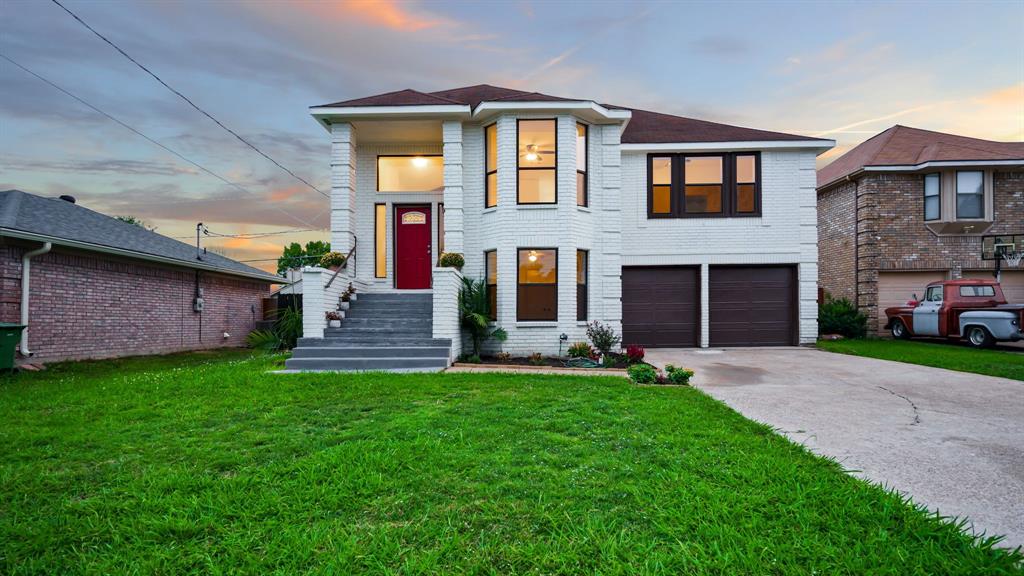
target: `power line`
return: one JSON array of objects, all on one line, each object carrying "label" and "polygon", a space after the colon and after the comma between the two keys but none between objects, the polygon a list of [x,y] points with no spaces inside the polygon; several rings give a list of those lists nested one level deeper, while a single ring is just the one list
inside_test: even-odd
[{"label": "power line", "polygon": [[[0,57],[43,82],[54,88],[98,113],[173,155],[221,181],[226,184],[247,194],[254,194],[240,185],[223,177],[195,161],[183,155],[150,137],[130,125],[106,112],[44,77],[12,59],[5,54],[0,53]],[[272,202],[271,204],[274,208],[305,225],[316,229],[316,225],[290,213]]]},{"label": "power line", "polygon": [[82,25],[133,63],[152,77],[170,91],[185,101],[192,107],[256,152],[299,181],[325,197],[330,198],[330,195],[321,190],[283,165],[233,130],[229,128],[216,118],[196,104],[190,99],[167,83],[156,74],[132,57],[106,37],[97,31],[57,0],[50,0],[61,8]]},{"label": "power line", "polygon": [[320,259],[324,256],[322,255],[298,256],[283,256],[275,258],[256,259],[244,260],[236,260],[239,262],[245,263],[254,262],[277,261],[283,258],[287,260],[306,259]]},{"label": "power line", "polygon": [[[320,228],[305,228],[301,229],[292,229],[280,231],[236,234],[226,234],[214,232],[204,229],[203,235],[220,238],[239,238],[244,239],[257,238],[277,235],[316,231],[323,230]],[[172,237],[176,239],[194,238],[194,234],[187,236]]]}]

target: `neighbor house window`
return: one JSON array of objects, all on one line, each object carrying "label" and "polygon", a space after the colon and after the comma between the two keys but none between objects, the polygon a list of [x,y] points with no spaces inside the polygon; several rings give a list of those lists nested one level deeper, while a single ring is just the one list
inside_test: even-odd
[{"label": "neighbor house window", "polygon": [[375,204],[374,234],[375,238],[375,278],[386,278],[386,218],[387,212],[385,204]]},{"label": "neighbor house window", "polygon": [[956,194],[957,218],[984,218],[984,173],[980,171],[957,171],[956,176]]},{"label": "neighbor house window", "polygon": [[557,249],[518,249],[518,260],[517,319],[521,321],[557,321]]},{"label": "neighbor house window", "polygon": [[552,204],[557,202],[556,183],[556,159],[557,155],[556,134],[556,120],[517,120],[517,201],[521,204]]},{"label": "neighbor house window", "polygon": [[491,124],[485,128],[485,157],[486,161],[485,176],[485,208],[493,207],[497,205],[497,124]]},{"label": "neighbor house window", "polygon": [[443,191],[443,156],[426,156],[377,156],[377,192],[430,192]]},{"label": "neighbor house window", "polygon": [[445,246],[444,242],[445,238],[444,222],[445,218],[445,209],[443,203],[439,203],[438,206],[437,241],[438,249],[438,259],[443,252],[444,254]]},{"label": "neighbor house window", "polygon": [[577,132],[576,143],[576,158],[577,170],[576,179],[577,201],[578,206],[588,206],[588,180],[587,176],[588,160],[587,152],[588,134],[588,129],[587,125],[581,123],[577,123],[576,128]]},{"label": "neighbor house window", "polygon": [[491,320],[497,320],[497,255],[495,250],[484,252],[485,268],[485,279],[486,291],[489,308],[489,315]]},{"label": "neighbor house window", "polygon": [[649,155],[648,160],[648,218],[673,217],[728,216],[732,217],[759,216],[761,212],[761,180],[760,153],[754,153]]},{"label": "neighbor house window", "polygon": [[940,219],[941,214],[941,173],[933,173],[924,175],[924,219],[927,221]]},{"label": "neighbor house window", "polygon": [[588,317],[588,269],[589,255],[587,251],[583,250],[577,250],[576,262],[577,266],[577,276],[576,280],[577,288],[577,321],[586,321]]}]

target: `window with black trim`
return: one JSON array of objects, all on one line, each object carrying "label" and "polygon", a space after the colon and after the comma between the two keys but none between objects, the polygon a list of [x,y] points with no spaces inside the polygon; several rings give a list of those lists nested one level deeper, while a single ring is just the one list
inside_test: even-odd
[{"label": "window with black trim", "polygon": [[375,239],[374,252],[375,250],[375,278],[386,278],[386,224],[387,212],[385,204],[379,203],[375,205],[374,235]]},{"label": "window with black trim", "polygon": [[577,186],[577,206],[588,206],[588,126],[581,123],[577,123],[576,128],[577,133],[576,140],[576,154],[577,174],[576,178]]},{"label": "window with black trim", "polygon": [[489,309],[489,316],[491,320],[497,320],[497,255],[496,250],[484,251],[485,271],[485,283]]},{"label": "window with black trim", "polygon": [[407,193],[412,192],[434,192],[443,191],[444,187],[443,176],[444,172],[443,157],[439,155],[415,155],[411,156],[377,156],[377,192]]},{"label": "window with black trim", "polygon": [[755,217],[761,215],[761,165],[759,152],[713,154],[652,154],[648,156],[648,218],[711,217]]},{"label": "window with black trim", "polygon": [[517,320],[522,321],[557,321],[557,249],[521,248],[518,252],[517,277]]},{"label": "window with black trim", "polygon": [[497,124],[491,124],[485,128],[485,159],[486,163],[485,172],[485,208],[493,207],[497,205]]},{"label": "window with black trim", "polygon": [[517,203],[522,204],[557,204],[557,180],[556,175],[557,157],[556,120],[527,120],[519,119],[517,123]]},{"label": "window with black trim", "polygon": [[577,321],[586,321],[588,318],[588,281],[589,271],[588,267],[589,261],[589,253],[585,250],[577,250],[576,258],[577,270],[576,278],[577,290]]},{"label": "window with black trim", "polygon": [[932,173],[924,175],[924,187],[923,191],[924,199],[924,218],[926,221],[937,220],[941,218],[941,173]]},{"label": "window with black trim", "polygon": [[438,259],[443,252],[444,254],[445,246],[444,242],[445,238],[444,219],[445,221],[445,208],[443,203],[438,203],[437,235],[437,239],[438,251],[437,249]]},{"label": "window with black trim", "polygon": [[984,218],[984,171],[956,171],[956,210],[957,218]]}]

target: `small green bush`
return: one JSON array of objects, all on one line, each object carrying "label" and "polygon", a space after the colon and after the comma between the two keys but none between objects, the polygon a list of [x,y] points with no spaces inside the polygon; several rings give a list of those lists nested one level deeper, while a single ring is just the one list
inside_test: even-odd
[{"label": "small green bush", "polygon": [[641,384],[654,384],[657,380],[657,372],[655,368],[648,364],[635,364],[627,367],[627,373],[629,377],[634,383]]},{"label": "small green bush", "polygon": [[587,342],[576,342],[569,347],[567,353],[568,357],[573,358],[590,358],[594,356],[594,350]]},{"label": "small green bush", "polygon": [[461,270],[465,264],[465,261],[463,255],[459,253],[452,253],[446,252],[441,254],[439,261],[439,267],[446,267],[455,268]]},{"label": "small green bush", "polygon": [[481,358],[475,354],[464,354],[459,357],[458,361],[463,363],[478,364],[482,362]]},{"label": "small green bush", "polygon": [[665,367],[666,376],[668,381],[673,384],[682,385],[688,385],[690,380],[694,374],[692,370],[676,367],[671,364],[667,364]]},{"label": "small green bush", "polygon": [[339,252],[328,252],[322,256],[319,262],[319,266],[323,268],[327,268],[340,267],[344,265],[346,260],[345,256]]},{"label": "small green bush", "polygon": [[587,325],[587,335],[594,347],[600,352],[602,356],[607,356],[613,348],[621,342],[621,337],[615,332],[613,328],[597,321],[595,321]]},{"label": "small green bush", "polygon": [[862,338],[866,336],[867,330],[867,317],[851,302],[846,298],[835,299],[830,296],[826,296],[826,300],[819,308],[819,334],[839,334],[847,338]]}]

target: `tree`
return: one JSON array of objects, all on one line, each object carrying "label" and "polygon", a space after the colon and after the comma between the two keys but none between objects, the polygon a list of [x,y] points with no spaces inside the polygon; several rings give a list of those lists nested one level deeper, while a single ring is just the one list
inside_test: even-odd
[{"label": "tree", "polygon": [[120,215],[114,217],[115,219],[125,223],[137,226],[143,228],[147,230],[154,231],[156,228],[140,218],[134,216],[128,215]]},{"label": "tree", "polygon": [[277,273],[283,275],[286,270],[293,268],[299,268],[305,265],[314,265],[317,259],[324,254],[330,252],[330,243],[318,240],[305,243],[305,247],[296,242],[294,242],[284,248],[282,255],[278,260]]},{"label": "tree", "polygon": [[490,307],[485,280],[474,280],[464,276],[458,299],[461,325],[469,331],[473,345],[473,355],[479,357],[483,343],[492,338],[503,343],[507,338],[507,333],[501,328],[492,328],[490,318]]}]

